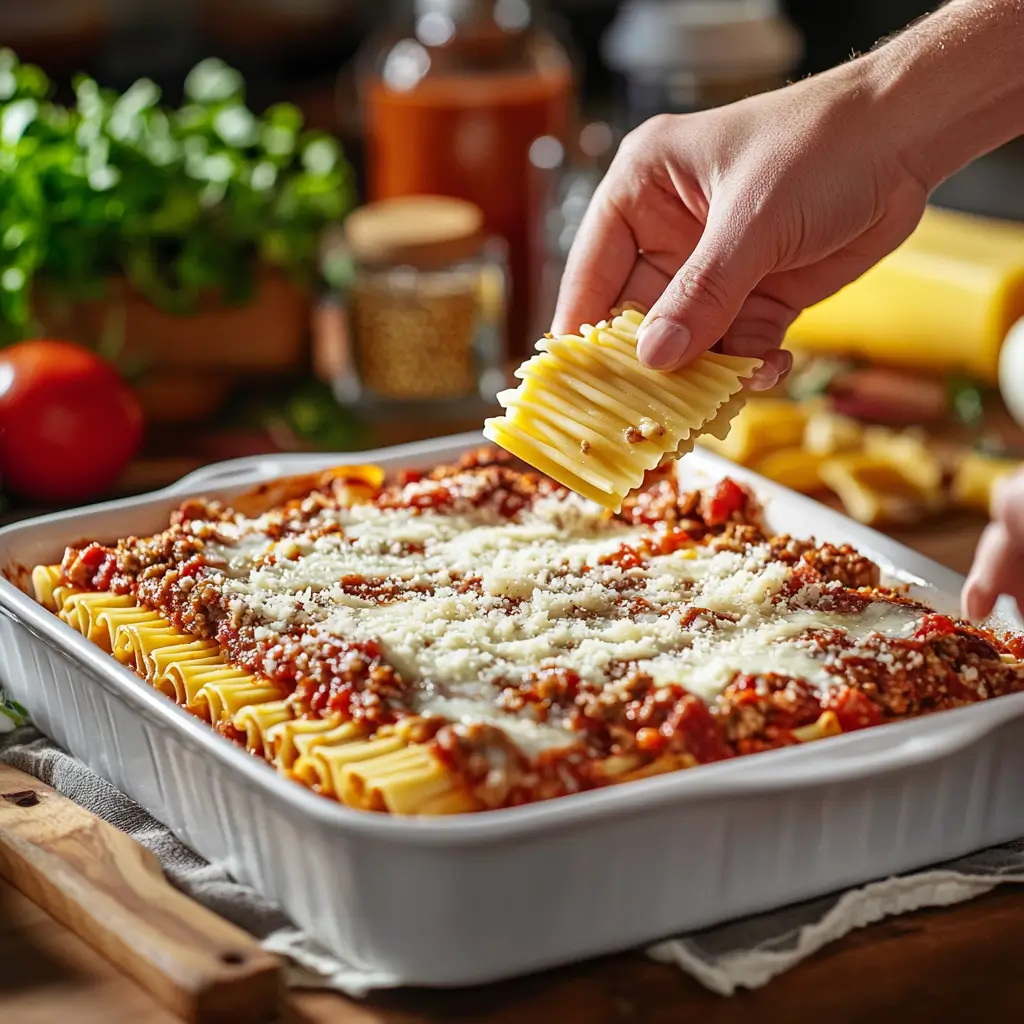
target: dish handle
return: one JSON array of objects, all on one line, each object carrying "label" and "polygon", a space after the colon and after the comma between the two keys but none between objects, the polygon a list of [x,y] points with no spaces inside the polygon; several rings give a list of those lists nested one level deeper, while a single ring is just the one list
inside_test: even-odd
[{"label": "dish handle", "polygon": [[302,455],[285,455],[278,457],[257,456],[240,458],[214,463],[199,468],[185,475],[165,489],[163,493],[169,496],[183,496],[204,491],[217,490],[239,486],[257,485],[264,482],[313,468],[314,462],[318,465],[324,461],[323,456],[315,459]]}]

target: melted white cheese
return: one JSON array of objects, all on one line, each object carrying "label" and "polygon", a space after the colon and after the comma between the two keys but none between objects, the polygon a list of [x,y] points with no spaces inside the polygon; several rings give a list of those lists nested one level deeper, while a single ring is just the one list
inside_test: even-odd
[{"label": "melted white cheese", "polygon": [[[265,536],[240,536],[239,543],[216,548],[228,565],[221,583],[237,616],[260,626],[259,636],[270,638],[299,624],[311,626],[309,643],[326,634],[351,641],[376,640],[405,680],[417,684],[416,708],[458,721],[499,724],[529,752],[574,740],[566,722],[538,723],[529,710],[513,715],[494,704],[502,686],[522,680],[543,664],[570,669],[592,684],[608,685],[623,662],[632,662],[661,682],[679,683],[711,702],[737,673],[781,673],[829,686],[823,653],[798,637],[813,628],[841,629],[858,639],[875,632],[897,637],[911,632],[919,613],[901,606],[877,603],[860,613],[832,613],[774,602],[788,577],[788,567],[769,560],[766,545],[741,554],[696,549],[655,557],[633,570],[599,564],[602,557],[652,531],[615,522],[579,500],[545,498],[514,522],[494,521],[478,511],[452,514],[361,506],[335,513],[343,532],[291,539],[276,546],[273,565],[256,561],[269,547]],[[348,577],[387,582],[399,589],[399,597],[376,602],[343,581]],[[683,618],[693,607],[728,617],[710,615]]]}]

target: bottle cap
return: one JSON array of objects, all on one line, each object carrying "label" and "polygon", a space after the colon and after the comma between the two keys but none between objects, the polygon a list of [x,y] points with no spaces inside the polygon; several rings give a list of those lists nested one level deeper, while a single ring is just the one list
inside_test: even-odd
[{"label": "bottle cap", "polygon": [[380,201],[355,210],[345,221],[345,238],[355,258],[366,264],[380,266],[413,266],[426,269],[439,267],[476,257],[482,249],[485,239],[483,212],[475,205],[458,199],[436,196],[414,196]]},{"label": "bottle cap", "polygon": [[625,0],[602,43],[604,57],[613,70],[638,79],[648,79],[685,71],[712,80],[719,77],[787,74],[799,61],[803,51],[803,37],[781,11],[777,0]]}]

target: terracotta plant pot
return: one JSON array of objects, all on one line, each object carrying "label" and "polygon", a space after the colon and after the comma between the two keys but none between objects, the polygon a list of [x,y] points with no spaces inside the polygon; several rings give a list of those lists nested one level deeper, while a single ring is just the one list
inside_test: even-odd
[{"label": "terracotta plant pot", "polygon": [[124,279],[113,279],[102,300],[68,303],[44,288],[35,297],[36,312],[45,333],[117,353],[118,357],[152,371],[211,371],[221,373],[276,373],[300,368],[308,357],[311,298],[307,292],[276,271],[259,271],[254,301],[245,305],[224,305],[213,298],[196,313],[178,317],[159,310],[135,292]]},{"label": "terracotta plant pot", "polygon": [[308,362],[312,304],[310,294],[279,273],[264,270],[259,274],[255,300],[247,305],[227,306],[212,301],[193,315],[175,316],[159,310],[140,296],[122,279],[111,280],[106,297],[98,301],[68,302],[41,288],[35,298],[36,312],[44,335],[79,342],[111,355],[130,371],[141,371],[137,392],[150,425],[193,422],[211,419],[220,410],[233,385],[241,378],[297,371]]},{"label": "terracotta plant pot", "polygon": [[215,376],[201,372],[171,372],[156,374],[148,374],[134,389],[143,410],[146,422],[152,426],[189,424],[208,421],[215,417],[223,406],[235,381],[230,377]]}]

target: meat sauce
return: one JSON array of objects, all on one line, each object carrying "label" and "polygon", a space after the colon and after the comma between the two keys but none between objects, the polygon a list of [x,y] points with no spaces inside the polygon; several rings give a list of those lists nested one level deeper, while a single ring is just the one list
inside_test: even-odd
[{"label": "meat sauce", "polygon": [[[679,684],[659,685],[629,662],[611,667],[612,685],[593,686],[568,669],[545,666],[499,687],[498,709],[566,723],[580,741],[528,757],[503,730],[487,724],[463,724],[416,716],[413,690],[375,642],[353,643],[312,634],[302,625],[260,640],[253,624],[237,620],[211,577],[217,568],[205,553],[205,539],[233,513],[217,505],[190,500],[176,513],[168,530],[151,538],[130,538],[112,547],[91,543],[67,550],[60,569],[66,585],[132,595],[189,634],[216,640],[229,662],[284,686],[299,715],[362,722],[372,731],[407,719],[483,807],[510,806],[609,784],[605,766],[613,761],[636,773],[665,757],[686,757],[703,764],[801,742],[799,734],[830,711],[843,732],[1024,690],[1024,671],[1002,655],[1024,656],[1024,638],[997,636],[928,612],[912,636],[895,638],[874,634],[854,644],[842,630],[812,630],[804,638],[820,655],[832,683],[824,688],[781,674],[736,674],[710,705]],[[672,471],[650,473],[644,488],[627,499],[617,518],[628,524],[653,526],[652,534],[603,556],[599,563],[628,571],[657,556],[680,554],[698,545],[740,552],[767,543],[771,558],[791,569],[778,601],[797,600],[811,592],[816,608],[853,614],[878,600],[915,605],[906,597],[881,587],[878,566],[852,548],[767,535],[754,496],[730,479],[701,491],[682,492]],[[548,478],[518,470],[510,457],[486,448],[449,467],[401,474],[372,499],[383,509],[479,509],[499,518],[514,518],[540,498],[566,493]],[[315,510],[331,507],[335,492],[323,491],[289,503],[266,527],[272,537],[299,530]],[[410,589],[407,581],[348,575],[338,582],[349,593],[378,603],[403,599]],[[724,613],[683,606],[679,623],[686,630],[699,618],[708,630],[731,618]],[[650,603],[635,597],[630,614],[646,614]],[[454,582],[465,590],[480,587],[479,576]],[[236,743],[245,738],[229,726],[222,732]]]}]

